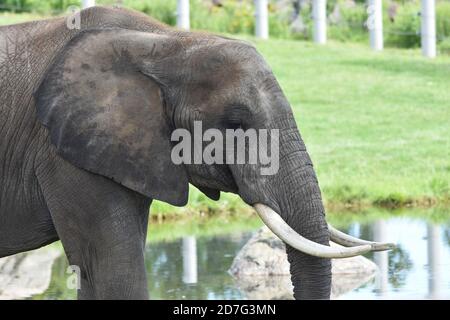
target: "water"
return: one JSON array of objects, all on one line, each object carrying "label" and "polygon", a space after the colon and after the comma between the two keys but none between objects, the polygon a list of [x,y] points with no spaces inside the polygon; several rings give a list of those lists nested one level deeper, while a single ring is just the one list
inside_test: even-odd
[{"label": "water", "polygon": [[[450,299],[450,222],[438,223],[431,223],[420,217],[395,216],[375,219],[367,222],[350,221],[338,224],[340,229],[353,235],[372,240],[393,242],[399,245],[394,251],[368,254],[366,257],[375,262],[379,269],[372,279],[358,287],[341,295],[338,299]],[[252,235],[254,231],[239,231],[217,236],[189,236],[169,241],[150,241],[146,249],[146,266],[149,279],[150,295],[152,299],[245,299],[249,297],[247,292],[239,288],[238,283],[227,272],[236,254]],[[50,286],[43,294],[31,296],[35,299],[75,299],[75,292],[66,288],[67,275],[65,271],[67,266],[66,257],[62,256],[55,261],[52,270],[52,278]],[[154,227],[150,227],[150,235]]]},{"label": "water", "polygon": [[[339,297],[341,299],[450,299],[450,225],[427,223],[421,219],[400,217],[374,221],[369,224],[351,223],[341,229],[355,236],[370,240],[392,242],[398,244],[394,251],[373,253],[365,256],[377,264],[379,271],[371,281]],[[186,238],[172,242],[158,244],[148,247],[147,251],[149,258],[148,268],[150,276],[154,279],[150,292],[153,298],[172,299],[246,299],[246,293],[239,290],[234,280],[227,272],[236,254],[253,233],[246,232],[217,237]],[[197,272],[189,269],[189,255],[195,255],[195,250],[197,257]],[[196,249],[189,247],[189,241],[196,242]],[[195,282],[189,285],[184,282]]]},{"label": "water", "polygon": [[374,298],[383,299],[450,299],[450,224],[436,224],[405,218],[395,218],[376,221],[371,227],[357,224],[353,224],[350,228],[354,234],[368,234],[370,239],[391,242],[398,244],[394,251],[374,253],[368,256],[372,260],[378,265],[379,272],[373,281],[344,295],[342,299],[370,299]]}]

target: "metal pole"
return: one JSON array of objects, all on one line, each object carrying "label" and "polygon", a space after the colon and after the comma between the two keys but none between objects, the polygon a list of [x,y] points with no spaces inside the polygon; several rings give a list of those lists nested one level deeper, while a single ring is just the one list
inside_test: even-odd
[{"label": "metal pole", "polygon": [[255,26],[255,33],[256,37],[263,39],[267,39],[269,37],[268,14],[268,1],[266,0],[255,0],[255,17],[256,21]]},{"label": "metal pole", "polygon": [[425,57],[432,58],[436,57],[436,25],[435,4],[435,0],[422,0],[421,21],[421,38],[422,52]]},{"label": "metal pole", "polygon": [[370,16],[369,17],[370,21],[368,27],[370,31],[370,44],[372,49],[378,51],[383,50],[383,30],[382,7],[382,0],[369,0],[369,4],[368,11]]},{"label": "metal pole", "polygon": [[189,0],[178,0],[177,3],[177,27],[182,29],[189,30],[190,28],[190,7]]},{"label": "metal pole", "polygon": [[83,0],[82,3],[82,7],[83,9],[95,6],[95,0]]},{"label": "metal pole", "polygon": [[326,0],[313,0],[313,13],[314,25],[313,34],[314,42],[320,44],[325,44],[327,40],[326,27],[327,22],[326,13]]}]

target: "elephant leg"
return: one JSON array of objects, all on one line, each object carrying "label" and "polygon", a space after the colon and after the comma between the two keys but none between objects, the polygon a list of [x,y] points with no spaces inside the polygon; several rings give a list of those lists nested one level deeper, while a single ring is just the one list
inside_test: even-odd
[{"label": "elephant leg", "polygon": [[81,278],[78,299],[148,299],[148,292],[146,274],[144,262],[144,251],[147,228],[150,200],[108,179],[77,168],[61,159],[57,159],[54,163],[44,166],[37,174],[46,202],[56,229],[70,263],[78,267],[80,271]]}]

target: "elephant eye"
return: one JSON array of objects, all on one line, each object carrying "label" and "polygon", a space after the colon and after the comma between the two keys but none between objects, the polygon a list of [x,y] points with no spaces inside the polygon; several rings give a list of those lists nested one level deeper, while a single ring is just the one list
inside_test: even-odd
[{"label": "elephant eye", "polygon": [[250,116],[249,112],[247,108],[243,106],[234,106],[229,108],[228,108],[226,113],[224,117],[225,127],[227,128],[236,130],[237,129],[243,129],[244,125],[245,122],[248,121],[249,116]]},{"label": "elephant eye", "polygon": [[237,129],[242,129],[242,125],[240,121],[229,121],[227,128],[230,129],[236,130]]}]

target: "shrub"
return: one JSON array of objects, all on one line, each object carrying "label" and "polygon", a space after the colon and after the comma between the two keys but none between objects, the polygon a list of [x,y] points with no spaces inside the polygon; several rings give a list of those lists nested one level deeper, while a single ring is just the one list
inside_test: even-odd
[{"label": "shrub", "polygon": [[389,22],[385,23],[386,38],[385,41],[387,45],[408,48],[416,47],[420,46],[420,24],[421,26],[420,17],[420,5],[416,1],[405,3],[399,7],[394,22]]},{"label": "shrub", "polygon": [[253,7],[251,1],[224,1],[222,7],[213,6],[200,0],[193,1],[195,16],[191,17],[194,28],[203,30],[207,30],[215,32],[236,33],[253,33],[254,27],[254,22]]},{"label": "shrub", "polygon": [[450,2],[441,1],[437,3],[436,8],[436,22],[438,41],[441,42],[438,46],[448,52],[450,40]]},{"label": "shrub", "polygon": [[439,42],[438,47],[440,53],[445,54],[449,54],[450,56],[450,37],[449,37]]},{"label": "shrub", "polygon": [[362,4],[354,5],[356,6],[348,5],[345,0],[340,0],[335,2],[339,7],[340,18],[340,22],[334,24],[330,22],[329,27],[329,37],[341,41],[367,41],[368,35],[366,24],[368,17],[366,6]]},{"label": "shrub", "polygon": [[[253,34],[255,25],[253,0],[222,0],[222,6],[214,6],[211,0],[190,0],[191,12],[191,28],[221,33],[232,33]],[[383,0],[385,42],[387,46],[391,46],[408,48],[420,46],[420,0]],[[339,8],[339,18],[336,22],[329,18],[328,34],[329,38],[341,41],[367,41],[368,32],[365,24],[368,18],[366,0],[356,0],[356,5],[352,5],[346,0],[327,0],[327,12],[329,17],[337,4]],[[313,23],[310,4],[302,10],[301,15],[307,31],[300,33],[294,33],[291,27],[293,8],[290,3],[277,0],[270,0],[269,9],[269,30],[271,37],[280,38],[311,39]],[[80,0],[0,0],[0,11],[33,12],[45,14],[64,12],[69,5],[80,5]],[[122,5],[145,13],[167,24],[176,25],[176,0],[122,0]],[[441,52],[449,52],[450,22],[450,1],[439,0],[436,5],[438,46]],[[393,23],[389,20],[387,12],[392,1],[398,3],[397,14]],[[99,5],[110,5],[117,4],[118,0],[96,0]]]},{"label": "shrub", "polygon": [[[153,0],[149,1],[141,0],[123,0],[121,4],[125,7],[131,8],[135,10],[140,11],[157,19],[167,24],[172,25],[176,25],[176,0]],[[117,3],[117,1],[111,0],[97,0],[96,2],[100,5],[113,5]]]},{"label": "shrub", "polygon": [[34,12],[42,14],[47,14],[60,13],[65,11],[68,6],[73,5],[80,5],[80,1],[74,0],[49,0],[45,1],[39,0],[0,0],[0,10],[6,11],[21,12]]}]

